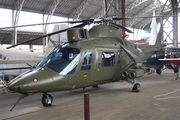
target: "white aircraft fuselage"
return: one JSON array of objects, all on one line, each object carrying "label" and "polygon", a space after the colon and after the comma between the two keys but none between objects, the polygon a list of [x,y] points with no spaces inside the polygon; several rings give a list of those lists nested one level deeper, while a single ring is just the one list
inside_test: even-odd
[{"label": "white aircraft fuselage", "polygon": [[[15,48],[8,49],[7,50],[5,46],[0,46],[0,75],[10,75],[15,76],[23,72],[27,71],[27,69],[22,69],[10,70],[6,70],[4,69],[18,68],[31,67],[26,64],[27,63],[33,66],[34,65],[41,61],[43,57],[43,54],[31,52],[15,49]],[[2,70],[3,69],[5,70]]]}]

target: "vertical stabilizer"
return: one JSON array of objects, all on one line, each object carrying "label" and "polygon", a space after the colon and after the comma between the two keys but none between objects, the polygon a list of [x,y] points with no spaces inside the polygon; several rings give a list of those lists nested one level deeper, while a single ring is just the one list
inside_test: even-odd
[{"label": "vertical stabilizer", "polygon": [[158,50],[162,49],[163,47],[162,41],[163,37],[163,26],[164,25],[160,24],[159,32],[158,33],[155,41],[155,45]]},{"label": "vertical stabilizer", "polygon": [[[152,19],[151,26],[150,24],[151,30],[150,36],[149,45],[154,45],[156,41],[157,35],[157,25],[156,18],[154,17]],[[154,10],[153,12],[153,16],[154,16],[155,16],[155,12]]]},{"label": "vertical stabilizer", "polygon": [[[60,45],[61,45],[65,42],[67,42],[67,32],[66,31],[58,34],[56,34],[51,36],[50,38],[55,44]],[[51,32],[55,32],[63,29],[65,29],[69,27],[65,24],[56,24],[54,27],[53,31]],[[49,41],[46,49],[46,53],[45,54],[49,53],[55,46],[52,44],[53,43]]]},{"label": "vertical stabilizer", "polygon": [[155,54],[155,51],[162,50],[163,49],[163,45],[161,41],[162,41],[163,33],[162,35],[163,30],[163,26],[161,25],[160,24],[160,28],[155,41],[155,44],[153,45],[140,46],[138,47],[142,49],[143,52],[144,50],[145,55],[145,59],[149,58],[150,57],[154,54]]}]

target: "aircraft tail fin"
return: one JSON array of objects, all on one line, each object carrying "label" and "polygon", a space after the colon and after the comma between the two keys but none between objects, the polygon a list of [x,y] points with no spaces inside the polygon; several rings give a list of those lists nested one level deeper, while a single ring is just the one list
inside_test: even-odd
[{"label": "aircraft tail fin", "polygon": [[[56,34],[51,36],[47,46],[45,54],[49,53],[54,47],[62,45],[64,42],[67,42],[67,32],[66,31],[58,34]],[[65,24],[56,24],[54,27],[53,32],[54,32],[64,29],[68,28],[69,27]]]},{"label": "aircraft tail fin", "polygon": [[[154,17],[152,19],[151,26],[150,24],[151,31],[150,36],[149,45],[154,45],[156,41],[157,35],[157,25],[156,18]],[[154,15],[155,17],[155,11],[153,11],[153,12],[153,17]]]},{"label": "aircraft tail fin", "polygon": [[139,48],[140,48],[144,51],[145,55],[145,59],[149,58],[150,57],[154,54],[155,54],[155,50],[156,51],[163,49],[163,45],[161,41],[162,41],[163,33],[162,35],[163,27],[161,24],[158,34],[157,35],[157,36],[155,44],[153,45],[139,46]]},{"label": "aircraft tail fin", "polygon": [[163,33],[163,25],[160,25],[160,28],[156,38],[155,45],[155,46],[158,50],[162,49],[163,45],[162,46]]}]

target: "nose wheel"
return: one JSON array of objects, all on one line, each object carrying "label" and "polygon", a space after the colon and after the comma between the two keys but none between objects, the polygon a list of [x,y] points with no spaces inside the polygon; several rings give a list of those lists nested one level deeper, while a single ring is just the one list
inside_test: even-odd
[{"label": "nose wheel", "polygon": [[43,105],[43,106],[47,107],[52,106],[53,98],[50,94],[43,94],[43,96],[41,100],[41,101]]}]

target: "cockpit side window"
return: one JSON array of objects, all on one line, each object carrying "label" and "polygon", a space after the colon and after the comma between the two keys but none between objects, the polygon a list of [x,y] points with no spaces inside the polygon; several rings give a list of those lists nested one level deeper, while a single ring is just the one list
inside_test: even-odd
[{"label": "cockpit side window", "polygon": [[115,62],[115,53],[113,52],[102,52],[102,67],[113,66],[114,66]]},{"label": "cockpit side window", "polygon": [[0,55],[0,59],[5,60],[6,60],[6,56],[5,56],[1,54]]},{"label": "cockpit side window", "polygon": [[81,70],[90,70],[91,68],[92,52],[85,52],[82,64]]}]

